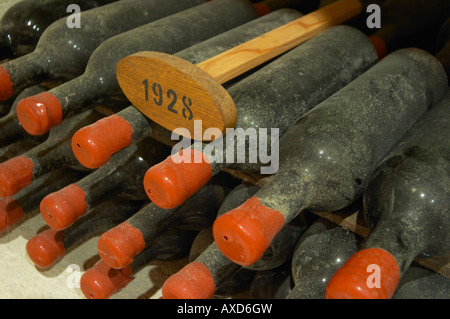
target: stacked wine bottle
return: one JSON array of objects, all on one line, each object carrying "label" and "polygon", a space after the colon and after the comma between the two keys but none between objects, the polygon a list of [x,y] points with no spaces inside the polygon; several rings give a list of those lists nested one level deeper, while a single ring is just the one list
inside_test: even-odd
[{"label": "stacked wine bottle", "polygon": [[[445,0],[392,0],[380,1],[338,0],[322,8],[317,1],[183,0],[88,0],[78,1],[80,27],[68,27],[68,0],[23,0],[10,7],[0,20],[0,141],[0,230],[5,243],[22,234],[26,241],[18,255],[44,275],[76,265],[81,273],[75,285],[79,298],[128,298],[127,292],[152,265],[173,266],[154,287],[145,287],[135,297],[174,299],[245,298],[258,299],[396,299],[450,298],[450,224],[450,3]],[[304,38],[290,48],[277,44],[259,51],[277,53],[221,83],[210,70],[237,62],[221,58],[295,25],[305,29]],[[232,107],[222,112],[224,126],[255,133],[255,140],[230,135],[221,130],[214,138],[185,138],[172,129],[174,115],[187,126],[196,121],[210,121],[214,110],[202,105],[199,88],[219,94],[211,99]],[[381,7],[381,28],[368,28],[366,7],[375,3]],[[139,77],[164,62],[169,67],[150,82]],[[159,83],[175,78],[174,87],[190,87],[186,95]],[[142,81],[142,97],[137,100],[128,87]],[[171,114],[155,119],[148,115],[152,106]],[[318,22],[323,12],[342,16]],[[31,219],[39,227],[20,233]],[[263,128],[277,130],[275,135],[261,133]],[[203,78],[193,90],[190,80]],[[265,156],[253,156],[265,146]],[[324,27],[308,32],[322,22]]]}]

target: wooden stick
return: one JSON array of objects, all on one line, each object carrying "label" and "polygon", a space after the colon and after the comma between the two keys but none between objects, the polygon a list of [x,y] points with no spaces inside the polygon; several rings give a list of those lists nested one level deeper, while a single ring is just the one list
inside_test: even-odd
[{"label": "wooden stick", "polygon": [[[359,0],[340,0],[264,34],[196,65],[175,56],[158,52],[140,52],[124,58],[117,65],[117,78],[122,90],[132,104],[153,121],[171,131],[181,128],[188,129],[176,132],[184,136],[198,140],[210,141],[219,136],[204,137],[204,132],[210,128],[217,128],[219,135],[224,134],[227,128],[234,128],[237,120],[237,111],[233,100],[222,84],[272,59],[304,42],[330,27],[341,23],[361,13],[362,6]],[[202,126],[199,133],[194,126],[195,120],[202,120]]]},{"label": "wooden stick", "polygon": [[330,27],[344,22],[360,13],[362,9],[361,4],[359,0],[342,0],[333,3],[321,9],[315,11],[267,33],[262,36],[249,41],[207,60],[197,64],[197,66],[205,71],[218,82],[222,84],[230,80],[295,47]]}]

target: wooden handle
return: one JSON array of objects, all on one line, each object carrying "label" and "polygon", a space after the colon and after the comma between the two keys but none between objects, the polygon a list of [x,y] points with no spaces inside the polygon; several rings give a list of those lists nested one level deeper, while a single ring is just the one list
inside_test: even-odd
[{"label": "wooden handle", "polygon": [[362,6],[359,0],[341,0],[315,11],[263,35],[202,62],[197,64],[198,67],[204,70],[220,83],[224,83],[281,54],[295,47],[330,27],[341,23],[361,13]]},{"label": "wooden handle", "polygon": [[[129,56],[119,61],[117,68],[117,75],[118,81],[124,93],[133,105],[148,117],[162,126],[181,135],[197,140],[209,141],[218,137],[217,135],[209,136],[204,136],[206,129],[215,128],[222,134],[226,134],[226,128],[234,128],[237,120],[237,113],[236,106],[226,90],[221,85],[295,47],[330,27],[341,23],[361,13],[362,6],[359,0],[340,0],[325,7],[315,11],[289,23],[213,57],[196,65],[171,55],[155,52],[141,52]],[[194,129],[194,120],[202,120],[201,128]]]}]

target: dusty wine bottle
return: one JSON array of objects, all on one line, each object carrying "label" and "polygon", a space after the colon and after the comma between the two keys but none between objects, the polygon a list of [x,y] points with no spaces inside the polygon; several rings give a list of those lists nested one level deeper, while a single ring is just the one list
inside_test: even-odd
[{"label": "dusty wine bottle", "polygon": [[[80,162],[87,167],[98,167],[105,164],[113,154],[123,148],[128,146],[131,141],[137,141],[146,137],[151,136],[154,123],[137,109],[132,105],[111,116],[105,118],[89,126],[84,127],[74,135],[72,142],[72,148],[74,153]],[[299,12],[292,10],[284,9],[280,9],[263,17],[256,19],[183,50],[174,55],[192,63],[198,63],[267,32],[287,23],[301,16]],[[109,145],[108,148],[99,149],[96,145]]]},{"label": "dusty wine bottle", "polygon": [[[363,198],[364,215],[371,231],[357,252],[337,271],[328,284],[326,292],[327,298],[392,298],[401,277],[411,264],[414,258],[421,256],[425,257],[438,256],[450,250],[450,218],[449,212],[450,184],[450,116],[450,91],[426,113],[407,133],[372,174]],[[380,279],[374,283],[378,289],[370,289],[372,285],[366,284],[367,279],[366,270],[369,265],[376,265]]]},{"label": "dusty wine bottle", "polygon": [[124,268],[118,269],[111,268],[108,264],[101,260],[93,267],[87,270],[82,276],[80,282],[80,288],[87,299],[106,299],[127,286],[133,280],[135,275],[145,266],[150,262],[155,261],[172,261],[184,258],[188,255],[191,244],[197,232],[190,230],[182,230],[174,228],[156,238],[152,245],[146,248],[136,256],[132,263]]},{"label": "dusty wine bottle", "polygon": [[28,256],[36,266],[43,269],[51,267],[67,253],[80,244],[96,235],[100,234],[115,226],[137,212],[147,201],[131,200],[118,196],[111,196],[103,202],[92,208],[87,215],[79,219],[69,228],[59,231],[50,228],[43,231],[29,239],[26,245],[26,249]]},{"label": "dusty wine bottle", "polygon": [[86,214],[88,210],[104,200],[105,198],[114,194],[119,194],[123,197],[136,200],[142,200],[147,198],[142,186],[142,179],[146,169],[150,163],[156,163],[168,154],[170,154],[170,148],[152,139],[146,139],[137,144],[133,144],[128,148],[116,154],[108,164],[94,171],[80,180],[50,194],[45,197],[40,204],[40,211],[43,218],[48,225],[55,230],[62,230],[72,225],[77,219]]},{"label": "dusty wine bottle", "polygon": [[[257,159],[259,153],[264,153],[264,149],[249,149],[251,144],[256,148],[265,142],[266,150],[271,149],[272,139],[276,140],[277,135],[281,136],[296,119],[364,72],[377,61],[377,54],[370,40],[358,30],[345,26],[336,26],[325,31],[294,49],[232,86],[228,91],[235,102],[238,112],[237,129],[210,143],[196,143],[150,168],[145,176],[144,185],[152,202],[164,208],[176,207],[190,196],[213,175],[225,168],[229,168],[244,171],[261,171],[261,159],[267,163],[271,161],[269,152]],[[263,168],[261,173],[275,172],[277,168],[275,157],[270,166]],[[264,136],[257,132],[264,128],[277,128]],[[253,157],[250,161],[250,152]],[[197,149],[202,147],[203,151]],[[271,151],[276,154],[276,150]]]},{"label": "dusty wine bottle", "polygon": [[116,1],[118,0],[41,0],[37,1],[29,0],[24,0],[16,3],[5,12],[0,21],[0,59],[11,58],[16,58],[32,52],[35,48],[40,37],[47,27],[57,20],[69,15],[71,11],[68,11],[68,6],[76,3],[81,11],[87,10]]},{"label": "dusty wine bottle", "polygon": [[0,164],[0,196],[4,197],[11,196],[28,185],[35,179],[50,171],[63,166],[69,166],[79,170],[89,171],[88,169],[80,165],[71,150],[70,141],[72,134],[85,125],[91,124],[104,116],[103,114],[95,110],[88,110],[69,118],[64,121],[64,124],[51,130],[47,139],[36,147],[18,156]]},{"label": "dusty wine bottle", "polygon": [[328,282],[338,268],[342,266],[358,248],[362,240],[361,237],[323,218],[319,218],[303,233],[296,246],[293,253],[291,265],[292,276],[294,287],[290,293],[285,297],[288,299],[325,299],[325,291]]},{"label": "dusty wine bottle", "polygon": [[[120,34],[105,41],[96,48],[89,59],[85,73],[49,91],[44,95],[39,95],[22,100],[19,104],[17,110],[19,119],[27,132],[34,135],[43,134],[51,128],[60,124],[63,118],[102,97],[109,94],[122,94],[116,76],[116,65],[121,58],[140,51],[152,50],[171,54],[256,18],[257,14],[251,3],[245,0],[219,0],[205,3]],[[180,2],[175,0],[178,9]]]},{"label": "dusty wine bottle", "polygon": [[177,209],[169,210],[162,209],[151,203],[122,223],[106,232],[99,238],[97,246],[100,257],[110,266],[117,269],[123,268],[131,264],[134,258],[147,247],[160,235],[175,225],[179,228],[198,231],[204,228],[211,226],[215,218],[220,204],[231,189],[217,184],[207,184],[206,186],[182,206]]},{"label": "dusty wine bottle", "polygon": [[[170,0],[161,5],[159,1],[151,0],[134,1],[130,0],[121,0],[96,8],[85,11],[80,13],[82,28],[68,28],[66,19],[60,19],[47,28],[40,38],[35,50],[31,53],[5,63],[0,66],[0,100],[6,99],[21,91],[26,87],[46,79],[70,79],[83,73],[91,55],[97,47],[107,39],[124,32],[151,22],[163,17],[194,6],[204,2],[203,0],[189,0],[181,2],[174,0]],[[54,99],[47,94],[43,94],[41,103],[48,103]],[[55,116],[52,110],[47,110],[49,117]]]},{"label": "dusty wine bottle", "polygon": [[[213,242],[196,258],[184,267],[178,272],[165,281],[162,290],[164,299],[209,299],[215,294],[216,290],[223,285],[229,285],[235,280],[231,277],[238,276],[244,282],[244,277],[248,282],[252,279],[254,274],[248,272],[244,272],[238,275],[237,273],[242,267],[229,259],[221,253],[212,237]],[[276,268],[283,264],[290,259],[293,249],[301,234],[306,227],[299,225],[292,224],[285,227],[274,240],[272,244],[266,251],[261,259],[245,269],[249,270],[266,270]],[[224,200],[222,205],[216,216],[220,216],[232,207],[236,207],[241,203],[258,191],[259,187],[241,184],[232,191]]]},{"label": "dusty wine bottle", "polygon": [[6,230],[15,224],[25,216],[32,213],[39,208],[39,204],[44,197],[49,193],[61,188],[83,177],[85,173],[65,168],[60,168],[46,174],[36,179],[26,188],[20,191],[16,194],[10,197],[4,197],[0,198],[0,232]]},{"label": "dusty wine bottle", "polygon": [[22,91],[17,97],[14,101],[9,112],[6,116],[0,118],[0,148],[20,140],[31,140],[39,142],[43,142],[49,136],[46,134],[38,136],[34,136],[27,133],[22,127],[17,117],[16,110],[18,102],[22,99],[27,97],[47,91],[47,88],[41,85],[36,85],[28,88]]},{"label": "dusty wine bottle", "polygon": [[[218,246],[227,257],[239,264],[248,265],[257,261],[281,228],[300,212],[306,209],[313,211],[336,211],[349,205],[362,195],[370,174],[407,130],[435,103],[443,96],[447,89],[447,77],[441,64],[433,55],[418,49],[402,49],[390,54],[362,75],[301,117],[280,139],[280,167],[277,173],[261,190],[240,207],[217,218],[213,226],[214,236]],[[298,145],[297,149],[291,146]]]}]

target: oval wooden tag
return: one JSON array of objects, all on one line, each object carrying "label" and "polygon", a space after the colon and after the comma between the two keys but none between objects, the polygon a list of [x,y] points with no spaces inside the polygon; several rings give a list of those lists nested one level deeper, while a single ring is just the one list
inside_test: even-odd
[{"label": "oval wooden tag", "polygon": [[[219,136],[204,136],[205,129],[216,128],[224,135],[227,128],[234,128],[237,120],[237,111],[233,100],[224,87],[207,73],[195,65],[185,60],[172,55],[158,52],[143,51],[126,57],[120,60],[117,67],[117,79],[122,90],[131,103],[145,115],[152,120],[169,130],[183,136],[197,140],[210,141]],[[201,119],[201,137],[198,128],[194,131],[194,123],[199,124]]]}]

